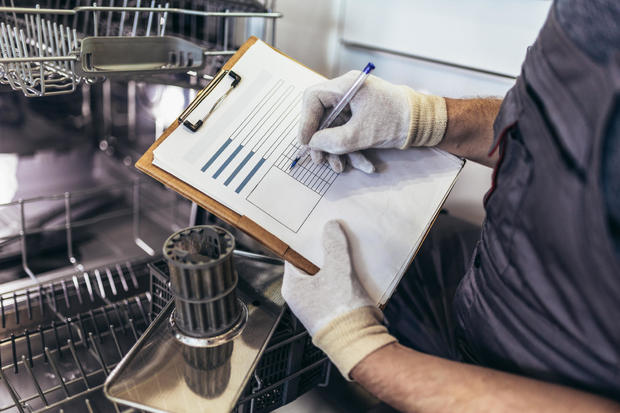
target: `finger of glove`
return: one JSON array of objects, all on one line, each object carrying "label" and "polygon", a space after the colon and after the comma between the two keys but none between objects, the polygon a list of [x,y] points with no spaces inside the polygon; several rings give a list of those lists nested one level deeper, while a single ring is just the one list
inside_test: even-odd
[{"label": "finger of glove", "polygon": [[350,259],[348,249],[347,237],[338,221],[332,220],[326,223],[324,227],[323,234],[324,261],[321,271],[331,274],[338,274],[342,275],[350,273]]},{"label": "finger of glove", "polygon": [[348,154],[349,161],[352,167],[368,174],[375,173],[375,166],[362,152],[358,151],[354,152]]},{"label": "finger of glove", "polygon": [[294,294],[298,289],[296,287],[298,284],[304,281],[304,277],[310,277],[310,275],[306,273],[289,262],[285,260],[283,280],[281,290],[282,295],[284,299],[288,302],[293,298]]},{"label": "finger of glove", "polygon": [[344,170],[344,166],[345,166],[343,158],[339,155],[333,154],[328,153],[326,156],[327,156],[328,163],[333,171],[337,173],[342,173]]},{"label": "finger of glove", "polygon": [[311,158],[314,163],[319,164],[323,162],[325,158],[325,153],[321,151],[313,150],[311,150],[310,153]]},{"label": "finger of glove", "polygon": [[300,143],[307,144],[317,130],[323,117],[328,108],[333,107],[338,101],[341,95],[338,91],[322,84],[310,88],[305,91],[303,96],[301,113],[300,118],[299,137],[298,139]]},{"label": "finger of glove", "polygon": [[[323,117],[326,116],[327,109],[333,107],[349,89],[359,75],[360,71],[351,71],[343,75],[311,87],[305,90],[302,99],[302,108],[300,120],[299,141],[303,144],[307,144],[313,135],[317,130]],[[346,120],[350,115],[350,110],[346,109],[343,114],[337,118],[338,124],[344,123],[342,117]]]},{"label": "finger of glove", "polygon": [[317,131],[311,138],[307,145],[312,149],[319,150],[335,154],[343,154],[368,148],[362,141],[358,132],[358,126],[352,117],[348,122],[341,126],[333,127]]}]

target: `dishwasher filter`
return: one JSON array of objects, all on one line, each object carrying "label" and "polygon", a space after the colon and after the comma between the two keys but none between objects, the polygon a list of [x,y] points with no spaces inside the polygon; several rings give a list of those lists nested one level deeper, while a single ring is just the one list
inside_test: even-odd
[{"label": "dishwasher filter", "polygon": [[216,226],[196,226],[179,231],[168,238],[164,244],[163,254],[168,263],[171,277],[171,290],[175,299],[175,309],[171,317],[171,324],[179,341],[193,347],[214,347],[221,343],[225,343],[241,332],[247,320],[247,309],[244,303],[237,299],[236,290],[238,279],[233,262],[234,238],[228,231]]}]

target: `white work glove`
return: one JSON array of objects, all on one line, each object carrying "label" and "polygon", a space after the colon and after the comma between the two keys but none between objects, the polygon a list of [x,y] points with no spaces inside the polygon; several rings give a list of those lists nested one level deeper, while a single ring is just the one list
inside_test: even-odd
[{"label": "white work glove", "polygon": [[292,311],[306,328],[313,338],[313,343],[324,351],[341,372],[346,379],[350,380],[349,373],[362,359],[379,348],[397,340],[387,332],[386,327],[382,324],[383,316],[381,312],[373,303],[354,273],[352,268],[348,250],[346,235],[337,221],[330,221],[325,226],[323,236],[324,258],[323,268],[313,276],[307,274],[286,261],[282,290],[282,294]]},{"label": "white work glove", "polygon": [[353,167],[368,173],[374,172],[374,165],[359,151],[370,148],[396,148],[403,149],[413,146],[435,146],[444,138],[447,122],[447,113],[445,99],[441,97],[419,93],[406,86],[393,84],[374,76],[369,76],[353,98],[350,104],[350,111],[344,111],[332,127],[317,131],[321,121],[351,86],[359,76],[360,71],[351,71],[343,75],[308,88],[304,93],[300,123],[299,142],[310,146],[313,162],[322,162],[326,153],[329,164],[334,171],[339,173],[344,170],[345,155]]}]

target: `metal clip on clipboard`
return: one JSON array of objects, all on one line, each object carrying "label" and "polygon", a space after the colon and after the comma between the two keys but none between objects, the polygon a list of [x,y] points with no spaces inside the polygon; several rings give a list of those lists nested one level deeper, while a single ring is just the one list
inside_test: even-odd
[{"label": "metal clip on clipboard", "polygon": [[[226,70],[220,72],[209,84],[207,87],[200,92],[193,101],[182,113],[178,119],[179,123],[184,125],[193,132],[196,132],[207,120],[220,104],[241,81],[241,77],[232,70]],[[217,86],[226,76],[227,75],[232,77],[233,81],[229,89],[215,102],[211,108],[203,118],[194,123],[189,121],[188,117]]]}]

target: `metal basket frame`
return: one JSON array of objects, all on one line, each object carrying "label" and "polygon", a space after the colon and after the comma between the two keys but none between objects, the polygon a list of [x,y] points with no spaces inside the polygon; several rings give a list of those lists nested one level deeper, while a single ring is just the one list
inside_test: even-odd
[{"label": "metal basket frame", "polygon": [[[144,262],[118,263],[119,272],[108,278],[98,281],[94,289],[89,277],[95,278],[102,268],[85,273],[79,279],[74,277],[73,284],[66,284],[65,280],[55,281],[33,288],[19,289],[0,294],[1,330],[3,334],[0,340],[0,379],[4,384],[0,388],[4,396],[10,396],[0,406],[0,411],[62,411],[83,400],[82,410],[93,412],[94,400],[102,387],[104,380],[152,321],[148,310],[151,299],[149,291],[133,295],[139,290],[138,283],[143,287],[147,283],[148,270]],[[48,322],[33,321],[33,316],[47,316]],[[117,413],[122,407],[108,401]],[[95,305],[86,312],[83,305]]]},{"label": "metal basket frame", "polygon": [[[275,41],[275,19],[281,17],[282,13],[272,12],[205,11],[171,7],[169,2],[162,4],[157,0],[150,0],[149,7],[142,7],[142,0],[136,0],[136,6],[128,6],[128,0],[122,0],[122,6],[115,6],[115,0],[109,0],[109,6],[101,6],[94,2],[89,6],[77,6],[70,9],[14,7],[0,7],[0,84],[5,84],[29,97],[49,96],[74,92],[81,82],[94,82],[101,79],[81,76],[76,73],[76,66],[80,59],[79,53],[81,40],[86,37],[111,37],[162,36],[166,34],[169,15],[206,18],[217,17],[222,19],[224,33],[221,49],[210,50],[206,47],[203,53],[205,57],[233,55],[236,50],[229,50],[228,42],[231,19],[255,17],[271,20],[271,44]],[[198,76],[193,70],[189,75]]]},{"label": "metal basket frame", "polygon": [[[19,228],[16,233],[0,236],[0,242],[19,242],[22,269],[33,281],[38,282],[40,274],[36,274],[30,267],[26,238],[31,235],[61,231],[65,232],[67,259],[67,267],[80,274],[85,272],[85,266],[81,264],[74,253],[73,231],[77,228],[91,225],[123,216],[131,216],[132,225],[133,241],[137,247],[144,252],[146,257],[152,257],[157,255],[159,251],[159,246],[154,247],[148,244],[141,236],[141,221],[145,212],[141,205],[142,201],[147,201],[151,206],[155,204],[147,199],[148,195],[140,189],[145,185],[154,185],[148,178],[137,178],[126,182],[104,185],[90,189],[25,199],[21,199],[0,205],[0,209],[5,208],[19,208]],[[131,191],[131,208],[102,213],[89,218],[76,220],[72,218],[72,199],[79,197],[93,197],[101,195],[113,191]],[[62,201],[64,205],[64,224],[46,227],[27,228],[27,219],[26,206],[30,204],[42,203],[51,201]],[[179,202],[185,202],[175,195],[172,202],[158,205],[159,212],[169,208],[173,216]],[[171,226],[171,230],[180,228],[179,224]]]}]

